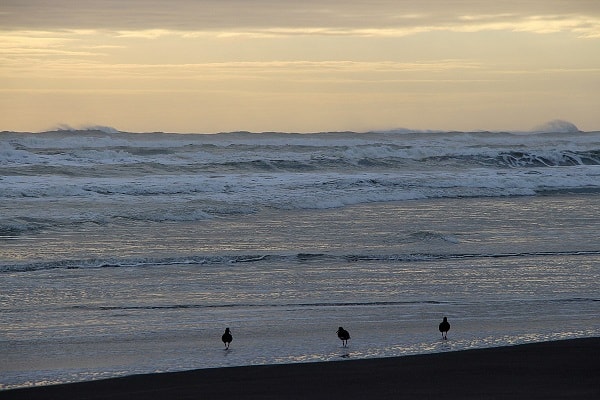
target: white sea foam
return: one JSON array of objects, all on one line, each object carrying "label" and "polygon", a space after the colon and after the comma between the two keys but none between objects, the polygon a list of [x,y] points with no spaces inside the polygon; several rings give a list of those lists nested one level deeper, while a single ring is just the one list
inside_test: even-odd
[{"label": "white sea foam", "polygon": [[[201,220],[217,215],[253,212],[265,207],[280,209],[323,209],[363,203],[449,197],[512,196],[533,195],[550,191],[600,191],[600,133],[571,132],[567,135],[556,133],[522,135],[483,132],[477,133],[444,132],[328,133],[308,135],[277,133],[237,133],[210,135],[140,134],[92,130],[88,131],[61,131],[38,134],[0,133],[0,196],[9,206],[0,221],[0,231],[15,232],[86,222],[105,223],[121,218],[141,220]],[[71,206],[69,213],[63,211],[65,203]],[[135,203],[135,208],[124,206]]]}]

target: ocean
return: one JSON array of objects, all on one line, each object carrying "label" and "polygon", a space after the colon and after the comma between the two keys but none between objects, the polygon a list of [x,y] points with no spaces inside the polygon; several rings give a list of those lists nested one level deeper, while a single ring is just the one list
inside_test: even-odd
[{"label": "ocean", "polygon": [[[427,353],[600,335],[600,132],[385,132],[166,134],[90,130],[35,133],[0,132],[0,387],[5,389],[154,372],[247,365],[342,360]],[[350,332],[349,347],[343,347],[335,332],[340,325]],[[230,350],[225,351],[220,336],[228,326],[234,335]],[[444,341],[437,327],[445,315],[452,326]]]}]

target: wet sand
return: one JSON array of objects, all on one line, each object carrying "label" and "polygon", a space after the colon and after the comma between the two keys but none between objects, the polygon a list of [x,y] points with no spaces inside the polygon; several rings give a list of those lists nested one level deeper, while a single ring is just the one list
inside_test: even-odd
[{"label": "wet sand", "polygon": [[427,399],[431,398],[458,399],[600,399],[600,338],[585,338],[504,347],[389,358],[280,365],[270,365],[208,369],[171,373],[140,375],[105,380],[4,391],[0,392],[0,399],[122,399],[126,400],[149,399],[279,399]]}]

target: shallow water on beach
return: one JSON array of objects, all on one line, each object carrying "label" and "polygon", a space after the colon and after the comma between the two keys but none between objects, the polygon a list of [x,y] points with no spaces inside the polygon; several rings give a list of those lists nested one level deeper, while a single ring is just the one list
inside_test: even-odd
[{"label": "shallow water on beach", "polygon": [[[402,202],[366,204],[325,210],[264,210],[253,214],[191,222],[145,223],[131,221],[103,226],[83,224],[76,229],[52,229],[2,240],[0,350],[0,384],[5,388],[102,378],[137,373],[244,365],[385,357],[600,335],[600,250],[598,239],[600,196],[592,194],[560,194],[534,197],[432,199]],[[229,351],[224,350],[219,338],[226,326],[232,329],[234,340]],[[441,340],[437,325],[445,315],[452,325],[447,341]],[[339,325],[351,331],[349,347],[343,348],[335,333]]]}]

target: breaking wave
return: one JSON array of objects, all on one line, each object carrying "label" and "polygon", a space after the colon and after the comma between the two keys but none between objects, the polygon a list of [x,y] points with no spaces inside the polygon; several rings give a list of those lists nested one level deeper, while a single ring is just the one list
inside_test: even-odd
[{"label": "breaking wave", "polygon": [[108,224],[123,221],[159,222],[180,221],[198,221],[217,217],[243,215],[267,208],[284,210],[337,208],[355,204],[435,198],[516,196],[531,196],[549,193],[600,193],[600,132],[578,132],[568,127],[537,134],[525,134],[490,132],[394,132],[295,134],[286,133],[168,134],[136,134],[107,129],[82,131],[64,130],[38,134],[0,132],[0,198],[7,212],[0,216],[0,237],[8,237],[41,230],[83,224]]}]

